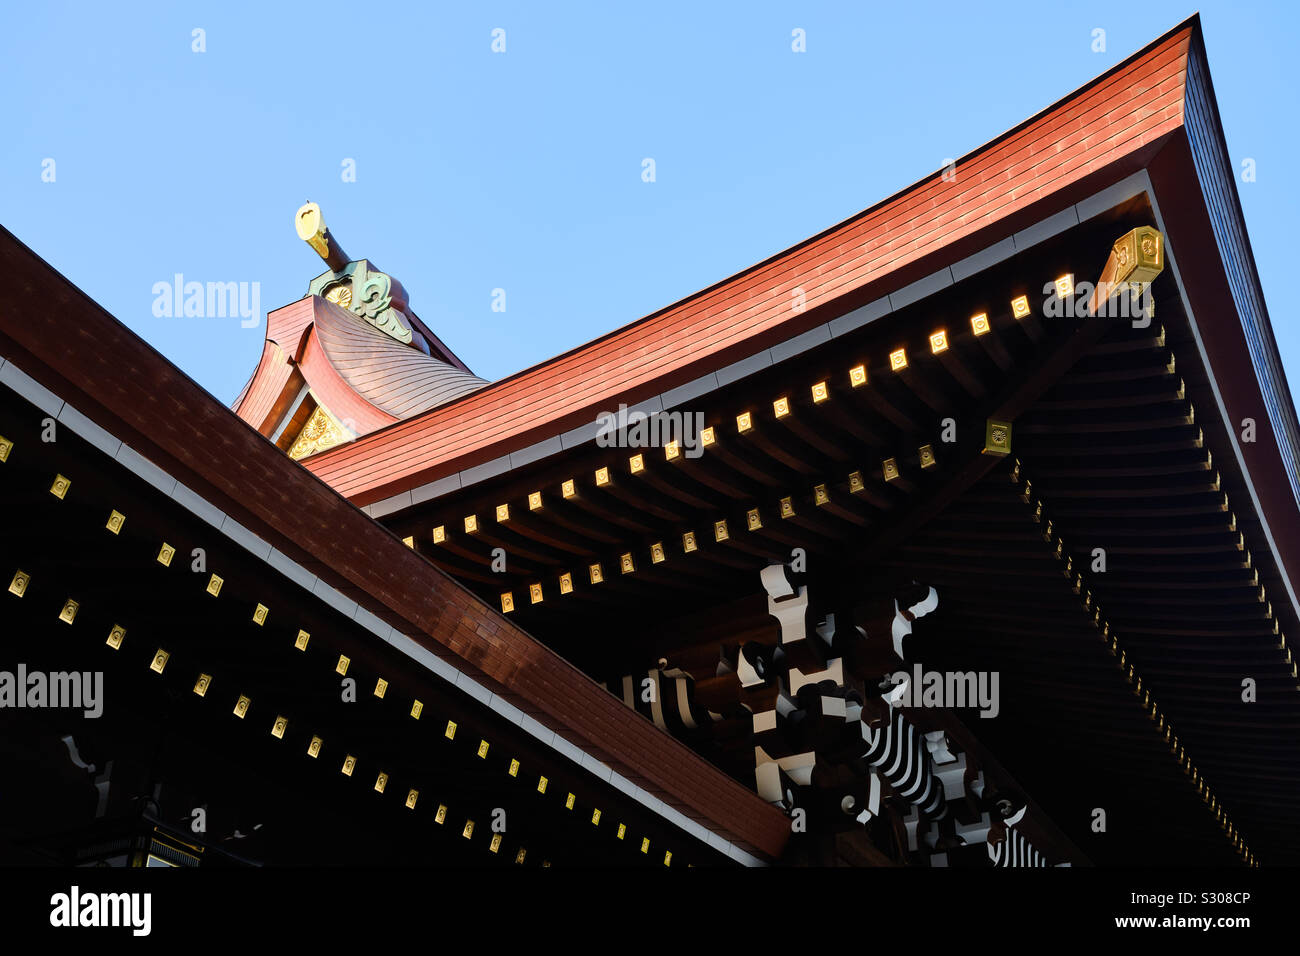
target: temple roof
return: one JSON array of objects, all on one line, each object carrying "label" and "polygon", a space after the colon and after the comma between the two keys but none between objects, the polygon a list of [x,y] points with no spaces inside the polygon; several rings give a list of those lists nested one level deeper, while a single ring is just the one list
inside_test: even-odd
[{"label": "temple roof", "polygon": [[[811,238],[675,304],[473,394],[316,458],[309,467],[340,492],[364,505],[511,454],[592,422],[598,412],[644,401],[714,373],[776,343],[817,332],[831,318],[893,298],[913,301],[956,280],[948,267],[999,242],[1010,244],[1015,233],[1143,168],[1167,141],[1183,129],[1189,55],[1199,40],[1199,21],[1193,17],[1079,90],[957,161],[955,176],[938,172]],[[791,308],[794,292],[802,292],[801,308]]]},{"label": "temple roof", "polygon": [[299,209],[296,219],[299,234],[326,263],[329,270],[311,281],[306,298],[269,313],[264,350],[259,365],[233,405],[235,412],[298,460],[440,406],[481,388],[488,383],[474,375],[411,311],[402,284],[364,259],[350,261],[325,225],[318,206],[310,202]]}]

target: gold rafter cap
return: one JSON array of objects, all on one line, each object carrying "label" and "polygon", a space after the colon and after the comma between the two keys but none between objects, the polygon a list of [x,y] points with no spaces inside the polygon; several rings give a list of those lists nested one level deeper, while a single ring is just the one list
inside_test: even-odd
[{"label": "gold rafter cap", "polygon": [[299,237],[310,245],[334,272],[338,272],[350,260],[334,239],[325,223],[319,206],[313,202],[308,202],[299,208],[295,216],[295,227]]}]

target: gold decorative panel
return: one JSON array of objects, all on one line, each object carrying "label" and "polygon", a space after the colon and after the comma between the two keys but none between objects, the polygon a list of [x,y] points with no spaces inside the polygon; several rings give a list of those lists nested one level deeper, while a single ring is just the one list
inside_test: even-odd
[{"label": "gold decorative panel", "polygon": [[300,460],[348,441],[350,437],[347,431],[322,407],[318,405],[288,450],[288,456],[295,460]]}]

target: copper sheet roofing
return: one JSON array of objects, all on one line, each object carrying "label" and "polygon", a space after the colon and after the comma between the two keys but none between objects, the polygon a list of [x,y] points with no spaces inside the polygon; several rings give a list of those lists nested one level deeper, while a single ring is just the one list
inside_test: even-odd
[{"label": "copper sheet roofing", "polygon": [[[452,403],[314,457],[307,467],[361,505],[509,452],[591,420],[595,412],[655,394],[750,353],[888,293],[1041,218],[1048,204],[1096,191],[1143,166],[1163,140],[1183,125],[1188,56],[1197,23],[1193,18],[1088,85],[958,161],[956,178],[934,175],[789,250],[648,317]],[[791,311],[789,294],[797,286],[805,290],[806,310]]]}]

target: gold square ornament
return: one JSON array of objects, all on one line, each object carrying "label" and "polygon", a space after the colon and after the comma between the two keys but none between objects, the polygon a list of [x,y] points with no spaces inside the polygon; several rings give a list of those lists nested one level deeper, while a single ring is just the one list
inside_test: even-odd
[{"label": "gold square ornament", "polygon": [[59,620],[69,624],[74,622],[79,606],[78,602],[69,598],[65,603],[59,615]]},{"label": "gold square ornament", "polygon": [[57,474],[50,488],[50,493],[60,500],[64,499],[70,487],[70,479],[60,474]]},{"label": "gold square ornament", "polygon": [[986,438],[983,453],[1004,456],[1010,453],[1012,427],[1010,423],[997,421],[990,419],[986,421]]},{"label": "gold square ornament", "polygon": [[206,592],[214,597],[218,596],[224,583],[222,578],[214,573],[211,576],[206,588]]},{"label": "gold square ornament", "polygon": [[170,657],[169,653],[162,649],[158,649],[153,657],[150,668],[154,673],[162,674]]},{"label": "gold square ornament", "polygon": [[118,624],[112,627],[106,643],[109,647],[115,650],[120,649],[126,634],[126,629]]},{"label": "gold square ornament", "polygon": [[8,591],[18,597],[23,597],[30,581],[30,574],[21,570],[17,570],[12,579]]},{"label": "gold square ornament", "polygon": [[114,534],[119,534],[124,524],[125,516],[116,510],[112,510],[106,525],[107,530]]}]

